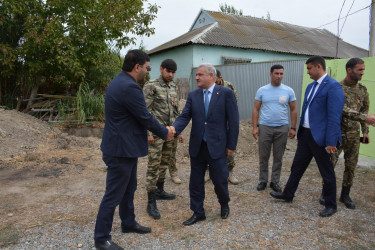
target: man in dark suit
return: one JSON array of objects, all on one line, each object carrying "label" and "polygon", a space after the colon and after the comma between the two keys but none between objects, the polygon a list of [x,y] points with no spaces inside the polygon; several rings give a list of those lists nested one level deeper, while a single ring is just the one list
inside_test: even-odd
[{"label": "man in dark suit", "polygon": [[270,193],[272,197],[290,202],[292,201],[300,180],[312,159],[313,156],[317,164],[324,183],[323,188],[323,195],[325,199],[325,209],[318,214],[322,217],[327,217],[337,212],[336,193],[336,181],[334,169],[331,160],[331,155],[335,153],[342,139],[341,137],[340,124],[342,111],[344,104],[344,93],[340,84],[335,80],[329,77],[325,71],[325,60],[319,56],[313,56],[306,61],[307,68],[307,72],[314,81],[308,85],[306,89],[299,129],[297,134],[298,142],[297,150],[292,164],[291,171],[288,181],[282,193],[272,192]]},{"label": "man in dark suit", "polygon": [[115,209],[119,204],[119,213],[121,220],[122,233],[136,232],[134,233],[147,233],[152,232],[150,228],[141,226],[135,221],[134,206],[134,193],[137,187],[137,165],[138,157],[146,156],[148,152],[147,130],[151,131],[155,134],[164,139],[171,139],[174,134],[174,128],[165,128],[148,112],[141,87],[137,83],[142,82],[147,74],[151,69],[149,65],[149,58],[147,54],[140,50],[130,50],[125,57],[123,67],[123,71],[114,78],[108,87],[105,97],[105,125],[101,147],[103,154],[103,160],[107,166],[106,190],[99,208],[96,223],[94,236],[96,249],[123,249],[111,240],[111,231]]},{"label": "man in dark suit", "polygon": [[230,213],[229,206],[228,175],[229,175],[226,157],[233,154],[236,148],[239,131],[239,118],[238,109],[234,93],[231,89],[215,84],[216,70],[211,64],[203,64],[197,68],[196,77],[197,85],[199,88],[189,93],[186,104],[181,114],[172,126],[176,128],[176,134],[180,134],[192,119],[192,127],[190,137],[189,151],[191,164],[191,171],[189,188],[190,196],[190,208],[194,213],[192,217],[182,223],[187,226],[206,219],[205,212],[203,206],[205,196],[204,179],[207,164],[210,165],[209,171],[210,177],[214,185],[216,194],[221,206],[221,218],[226,219]]}]

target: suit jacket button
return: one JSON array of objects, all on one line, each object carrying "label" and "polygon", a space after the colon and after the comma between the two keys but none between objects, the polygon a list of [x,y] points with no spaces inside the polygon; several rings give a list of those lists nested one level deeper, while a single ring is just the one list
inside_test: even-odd
[{"label": "suit jacket button", "polygon": [[205,122],[205,125],[207,125],[207,122]]}]

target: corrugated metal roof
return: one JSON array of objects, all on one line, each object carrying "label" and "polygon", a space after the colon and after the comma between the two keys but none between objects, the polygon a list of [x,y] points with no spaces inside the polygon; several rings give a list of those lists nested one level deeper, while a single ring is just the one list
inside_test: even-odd
[{"label": "corrugated metal roof", "polygon": [[[172,40],[149,51],[149,55],[176,47],[192,44],[203,44],[211,46],[218,46],[262,50],[285,53],[308,55],[318,55],[329,58],[335,58],[336,52],[337,37],[328,31],[323,29],[309,28],[276,21],[269,20],[247,16],[241,16],[210,11],[201,10],[215,19],[216,23],[205,26],[188,32]],[[350,44],[340,39],[339,43],[338,58],[361,57],[368,57],[368,51]]]}]

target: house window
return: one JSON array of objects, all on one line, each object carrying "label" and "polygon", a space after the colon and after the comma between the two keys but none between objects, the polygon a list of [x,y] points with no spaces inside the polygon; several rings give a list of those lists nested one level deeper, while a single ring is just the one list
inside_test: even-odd
[{"label": "house window", "polygon": [[247,63],[251,63],[252,59],[246,58],[237,58],[223,57],[223,62],[224,66],[226,64],[238,64]]}]

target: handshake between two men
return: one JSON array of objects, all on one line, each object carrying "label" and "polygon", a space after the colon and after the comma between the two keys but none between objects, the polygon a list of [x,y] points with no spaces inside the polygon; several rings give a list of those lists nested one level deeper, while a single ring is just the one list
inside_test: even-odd
[{"label": "handshake between two men", "polygon": [[168,130],[168,132],[166,140],[169,140],[173,139],[174,135],[175,137],[176,132],[175,128],[172,126],[168,126],[166,127]]},{"label": "handshake between two men", "polygon": [[[175,137],[176,132],[175,128],[172,126],[168,126],[166,127],[168,130],[168,134],[166,140],[170,140],[173,139],[174,135]],[[233,155],[235,151],[233,150],[231,150],[227,148],[226,151],[226,155],[229,156]]]}]

